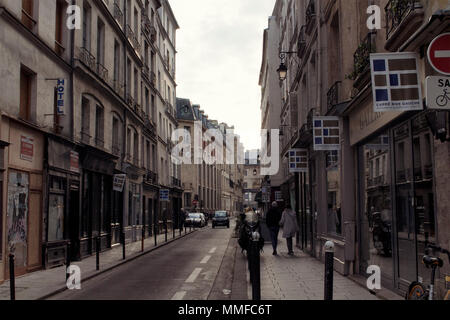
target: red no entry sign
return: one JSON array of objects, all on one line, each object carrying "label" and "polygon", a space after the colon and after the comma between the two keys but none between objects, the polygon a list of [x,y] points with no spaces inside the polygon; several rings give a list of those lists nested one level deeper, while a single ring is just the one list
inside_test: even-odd
[{"label": "red no entry sign", "polygon": [[431,65],[436,71],[446,75],[450,75],[450,33],[444,33],[435,38],[431,43],[428,50],[428,58]]}]

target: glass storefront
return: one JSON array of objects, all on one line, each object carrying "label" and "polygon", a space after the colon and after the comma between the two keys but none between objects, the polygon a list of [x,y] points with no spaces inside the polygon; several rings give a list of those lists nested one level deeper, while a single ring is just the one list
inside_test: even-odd
[{"label": "glass storefront", "polygon": [[431,242],[435,242],[435,210],[433,184],[433,136],[429,128],[424,113],[408,120],[381,134],[359,147],[360,185],[360,227],[361,273],[365,274],[368,265],[380,265],[384,282],[388,282],[404,291],[410,283],[421,278],[425,281],[429,280],[429,272],[420,264],[424,251],[424,245],[426,237]]},{"label": "glass storefront", "polygon": [[393,281],[394,267],[392,256],[392,236],[393,228],[392,224],[391,177],[389,142],[389,137],[388,133],[384,133],[373,139],[360,147],[360,151],[362,170],[360,173],[362,190],[361,212],[360,216],[361,236],[361,252],[362,272],[365,272],[368,266],[372,265],[376,265],[380,267],[384,278],[391,282]]},{"label": "glass storefront", "polygon": [[326,161],[327,189],[327,233],[330,235],[335,235],[340,236],[342,233],[342,225],[341,202],[341,196],[340,192],[341,188],[340,183],[339,156],[339,153],[336,149],[336,151],[330,151],[325,153]]}]

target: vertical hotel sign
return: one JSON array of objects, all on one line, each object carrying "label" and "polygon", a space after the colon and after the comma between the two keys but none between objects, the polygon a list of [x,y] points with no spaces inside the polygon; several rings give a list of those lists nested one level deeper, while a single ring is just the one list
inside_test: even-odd
[{"label": "vertical hotel sign", "polygon": [[314,117],[313,121],[314,129],[314,151],[325,151],[340,150],[340,138],[339,117]]},{"label": "vertical hotel sign", "polygon": [[374,106],[374,112],[403,111],[408,111],[423,110],[422,95],[418,71],[418,59],[416,53],[391,53],[387,54],[371,54],[370,58]]},{"label": "vertical hotel sign", "polygon": [[21,135],[20,150],[20,158],[23,160],[32,162],[33,161],[34,151],[34,139],[30,137]]},{"label": "vertical hotel sign", "polygon": [[65,79],[58,79],[56,90],[57,100],[57,114],[60,115],[64,115],[65,103],[64,99],[65,95]]}]

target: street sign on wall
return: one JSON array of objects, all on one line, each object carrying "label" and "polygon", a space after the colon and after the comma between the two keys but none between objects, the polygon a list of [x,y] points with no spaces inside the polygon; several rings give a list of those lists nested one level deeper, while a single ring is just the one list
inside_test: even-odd
[{"label": "street sign on wall", "polygon": [[428,49],[428,58],[431,65],[437,72],[447,75],[450,75],[450,33],[445,33],[436,37],[431,43]]},{"label": "street sign on wall", "polygon": [[160,201],[163,202],[168,202],[169,200],[169,190],[167,189],[161,189],[160,192]]},{"label": "street sign on wall", "polygon": [[418,71],[419,70],[417,53],[384,53],[382,54],[371,54],[370,59],[372,80],[372,84],[374,107],[374,112],[407,111],[423,110],[422,95]]},{"label": "street sign on wall", "polygon": [[79,153],[74,151],[70,151],[70,171],[79,173]]},{"label": "street sign on wall", "polygon": [[313,124],[314,128],[313,132],[314,136],[314,151],[325,151],[340,150],[340,138],[339,117],[313,117]]},{"label": "street sign on wall", "polygon": [[34,139],[30,137],[22,135],[21,137],[20,152],[20,159],[32,162],[33,161],[34,151]]},{"label": "street sign on wall", "polygon": [[293,150],[289,150],[289,172],[292,173],[308,172],[308,151],[305,149],[291,149]]},{"label": "street sign on wall", "polygon": [[426,78],[426,102],[429,109],[450,110],[450,77],[431,76]]},{"label": "street sign on wall", "polygon": [[57,92],[57,114],[60,115],[64,115],[65,111],[65,80],[63,79],[58,79],[56,90]]},{"label": "street sign on wall", "polygon": [[125,183],[126,177],[126,175],[124,174],[116,174],[114,175],[113,184],[113,191],[122,192],[123,192],[123,188]]}]

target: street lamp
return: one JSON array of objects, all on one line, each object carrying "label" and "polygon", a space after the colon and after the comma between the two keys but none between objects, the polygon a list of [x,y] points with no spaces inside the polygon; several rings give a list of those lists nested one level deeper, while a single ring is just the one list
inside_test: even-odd
[{"label": "street lamp", "polygon": [[277,71],[279,75],[279,78],[281,82],[285,81],[287,77],[287,73],[288,69],[284,63],[282,62],[280,66]]},{"label": "street lamp", "polygon": [[284,62],[286,55],[297,54],[297,52],[290,51],[288,52],[280,52],[279,56],[281,61],[281,63],[278,69],[277,70],[278,75],[281,82],[285,81],[287,77],[287,73],[288,69]]}]

